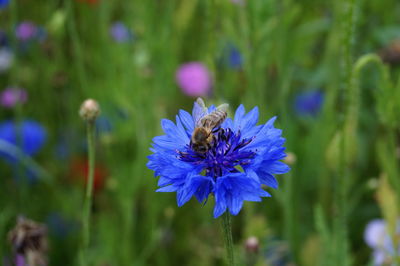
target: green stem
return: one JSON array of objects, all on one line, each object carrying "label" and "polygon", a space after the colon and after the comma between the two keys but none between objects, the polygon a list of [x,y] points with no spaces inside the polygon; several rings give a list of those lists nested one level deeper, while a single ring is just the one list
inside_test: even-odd
[{"label": "green stem", "polygon": [[230,266],[234,266],[234,259],[233,244],[233,240],[231,226],[231,217],[229,213],[230,212],[225,212],[222,217],[222,224],[224,236],[226,252],[227,252],[227,257],[228,265]]},{"label": "green stem", "polygon": [[89,166],[88,177],[86,187],[85,200],[82,219],[83,230],[82,231],[82,240],[81,261],[81,265],[88,265],[87,260],[87,251],[89,246],[90,238],[90,220],[92,204],[93,192],[94,173],[95,159],[95,146],[94,141],[95,137],[94,132],[95,132],[94,127],[94,121],[87,121],[87,130],[88,152],[88,156]]},{"label": "green stem", "polygon": [[88,88],[87,84],[86,75],[83,57],[82,49],[80,40],[75,20],[73,2],[72,0],[68,0],[67,3],[68,22],[68,31],[71,38],[73,47],[75,54],[75,60],[77,72],[78,77],[81,88],[86,89]]}]

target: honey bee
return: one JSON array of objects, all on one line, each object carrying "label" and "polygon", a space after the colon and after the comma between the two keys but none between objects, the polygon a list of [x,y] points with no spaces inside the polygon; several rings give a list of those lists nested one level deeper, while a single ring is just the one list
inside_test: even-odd
[{"label": "honey bee", "polygon": [[198,98],[195,103],[194,114],[195,123],[195,127],[194,131],[192,135],[190,144],[193,149],[194,150],[200,153],[205,153],[211,146],[215,138],[214,134],[220,129],[220,125],[223,123],[227,116],[228,104],[223,104],[219,106],[213,112],[209,113],[202,99]]}]

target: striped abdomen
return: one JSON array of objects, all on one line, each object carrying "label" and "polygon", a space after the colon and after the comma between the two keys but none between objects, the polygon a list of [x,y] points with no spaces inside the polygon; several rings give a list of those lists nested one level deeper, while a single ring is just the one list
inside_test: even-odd
[{"label": "striped abdomen", "polygon": [[227,112],[224,110],[220,110],[218,109],[203,117],[200,122],[200,126],[204,127],[210,130],[211,130],[219,126],[223,123],[227,116]]}]

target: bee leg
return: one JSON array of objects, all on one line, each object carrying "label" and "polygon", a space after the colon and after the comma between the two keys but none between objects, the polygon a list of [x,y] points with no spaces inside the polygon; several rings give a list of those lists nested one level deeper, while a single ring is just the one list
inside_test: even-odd
[{"label": "bee leg", "polygon": [[214,128],[212,131],[213,134],[217,133],[223,128],[219,127],[216,127],[218,128]]},{"label": "bee leg", "polygon": [[[217,141],[217,139],[215,135],[212,135],[212,144],[215,144]],[[209,148],[211,148],[211,142],[210,144],[209,142],[208,146],[210,146]]]}]

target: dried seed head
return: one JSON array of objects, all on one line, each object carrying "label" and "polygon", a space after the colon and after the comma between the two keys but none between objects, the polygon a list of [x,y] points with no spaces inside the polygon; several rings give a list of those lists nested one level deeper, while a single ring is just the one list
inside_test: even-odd
[{"label": "dried seed head", "polygon": [[29,265],[46,265],[47,263],[46,255],[48,247],[47,240],[47,230],[46,226],[35,222],[24,217],[18,217],[16,226],[8,233],[8,238],[13,247],[15,253],[20,255],[24,255],[27,260]]},{"label": "dried seed head", "polygon": [[245,244],[245,248],[248,253],[258,253],[259,249],[259,241],[257,237],[253,236],[247,238]]},{"label": "dried seed head", "polygon": [[79,113],[82,118],[83,119],[89,122],[93,122],[99,115],[100,113],[100,109],[99,105],[96,100],[91,99],[87,99],[81,105]]}]

